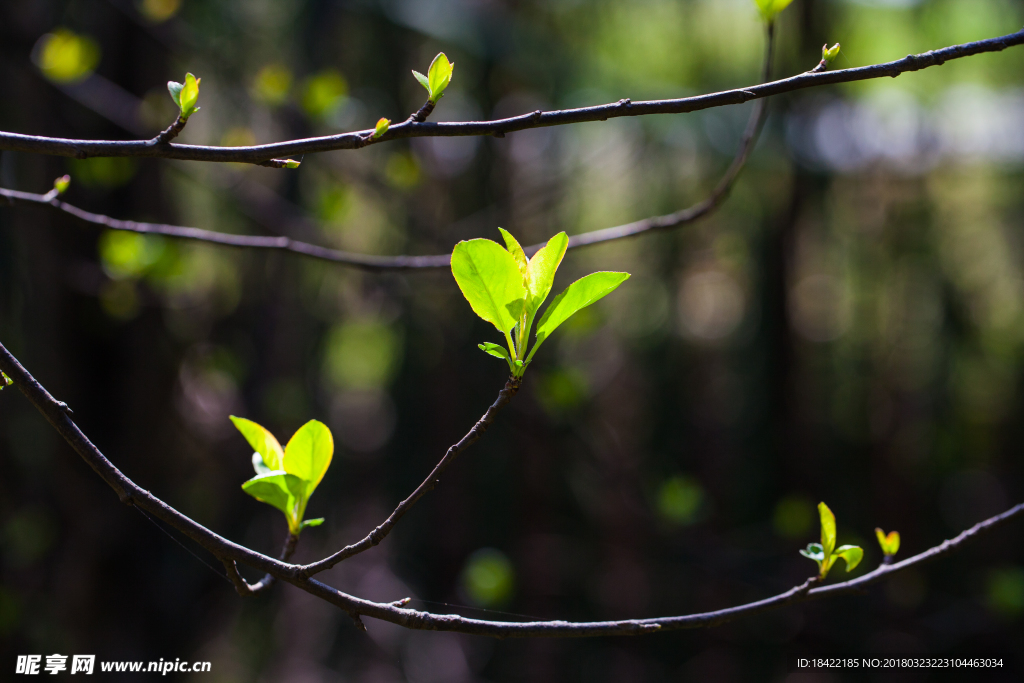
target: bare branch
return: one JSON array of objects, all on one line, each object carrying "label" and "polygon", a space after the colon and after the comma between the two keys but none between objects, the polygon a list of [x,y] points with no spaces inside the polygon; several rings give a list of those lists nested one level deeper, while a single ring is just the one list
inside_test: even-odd
[{"label": "bare branch", "polygon": [[[429,269],[441,269],[450,267],[450,254],[419,256],[375,256],[335,250],[282,236],[251,236],[235,235],[191,227],[122,220],[86,211],[59,199],[55,189],[42,195],[0,188],[0,195],[12,205],[20,202],[48,206],[73,216],[83,221],[111,229],[197,241],[224,246],[287,251],[334,263],[373,271]],[[709,196],[697,204],[669,215],[657,216],[627,224],[576,235],[570,238],[568,248],[587,246],[635,236],[643,233],[681,227],[710,214],[723,203],[743,168],[756,143],[765,119],[767,99],[761,99],[756,102],[735,157]],[[768,29],[762,81],[769,78],[775,38],[771,24]],[[540,243],[526,248],[525,252],[531,256],[544,245]]]},{"label": "bare branch", "polygon": [[683,113],[736,104],[813,87],[888,77],[940,65],[948,61],[984,53],[1001,51],[1024,42],[1024,30],[1003,36],[956,45],[870,66],[823,72],[808,72],[765,84],[684,98],[633,102],[628,99],[598,106],[543,112],[539,110],[519,116],[489,121],[435,123],[408,120],[390,127],[380,138],[372,139],[368,130],[254,146],[230,147],[173,144],[151,145],[149,141],[103,141],[57,138],[0,132],[0,149],[81,158],[98,156],[153,157],[200,161],[258,163],[271,159],[297,156],[301,154],[360,148],[392,139],[418,137],[499,136],[526,129],[605,120],[616,117]]},{"label": "bare branch", "polygon": [[412,629],[448,631],[496,637],[582,637],[639,634],[714,626],[739,617],[748,616],[797,602],[834,596],[859,591],[893,574],[957,551],[973,538],[1024,514],[1024,503],[977,524],[950,540],[898,563],[883,565],[861,577],[833,585],[816,587],[817,579],[813,578],[783,593],[763,600],[711,612],[658,618],[594,622],[540,621],[528,622],[505,622],[471,619],[456,615],[442,615],[403,608],[404,600],[388,603],[377,603],[346,594],[315,579],[300,575],[305,568],[276,560],[234,543],[209,530],[136,485],[107,460],[69,418],[66,405],[53,398],[0,343],[0,367],[74,449],[115,491],[124,503],[136,505],[178,529],[222,560],[237,590],[245,595],[248,587],[238,574],[236,563],[240,562],[265,571],[337,606],[358,621],[360,615],[373,617]]},{"label": "bare branch", "polygon": [[496,415],[503,407],[509,403],[520,387],[519,380],[509,379],[494,402],[461,440],[449,448],[444,456],[427,477],[406,499],[402,501],[385,521],[359,542],[349,545],[323,560],[303,566],[298,572],[298,576],[305,578],[330,568],[343,561],[375,546],[383,540],[403,515],[423,496],[438,484],[440,476],[451,464],[459,454],[478,440],[493,422]]}]

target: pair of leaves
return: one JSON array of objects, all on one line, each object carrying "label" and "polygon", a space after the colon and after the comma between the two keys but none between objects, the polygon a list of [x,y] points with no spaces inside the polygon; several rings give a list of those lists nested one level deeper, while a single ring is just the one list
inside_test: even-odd
[{"label": "pair of leaves", "polygon": [[412,72],[417,81],[428,91],[429,101],[434,104],[441,98],[452,77],[454,66],[442,51],[435,57],[430,66],[426,76],[414,70]]},{"label": "pair of leaves", "polygon": [[793,0],[755,0],[762,16],[766,22],[772,22],[778,14],[782,12]]},{"label": "pair of leaves", "polygon": [[187,72],[184,83],[169,81],[167,86],[172,99],[179,108],[181,117],[187,120],[193,113],[197,112],[200,108],[196,106],[198,98],[201,79],[197,79],[193,74]]},{"label": "pair of leaves", "polygon": [[244,492],[282,511],[287,519],[290,533],[297,536],[304,527],[321,525],[323,518],[303,521],[306,506],[310,497],[322,479],[332,460],[334,448],[333,438],[329,429],[319,421],[311,420],[298,430],[283,449],[271,432],[260,425],[247,419],[230,416],[232,421],[254,450],[252,461],[256,476],[242,484]]},{"label": "pair of leaves", "polygon": [[892,531],[887,534],[880,528],[876,528],[875,531],[878,542],[885,556],[893,556],[898,552],[900,545],[900,534],[896,531]]},{"label": "pair of leaves", "polygon": [[[537,323],[536,341],[528,355],[529,337],[536,314],[552,288],[554,277],[568,246],[568,237],[564,232],[558,233],[531,258],[527,258],[523,249],[511,234],[499,228],[506,244],[505,248],[493,241],[481,238],[458,243],[453,251],[451,262],[453,274],[460,289],[476,314],[506,336],[507,349],[492,343],[481,344],[480,348],[489,354],[506,360],[514,377],[521,377],[540,344],[559,326],[575,313],[611,292],[631,276],[627,273],[609,272],[593,273],[573,283],[553,300]],[[510,334],[516,329],[516,341]]]},{"label": "pair of leaves", "polygon": [[846,562],[846,572],[851,571],[859,564],[863,557],[863,549],[858,546],[850,545],[836,546],[836,527],[835,516],[825,503],[821,502],[818,506],[821,526],[821,544],[813,543],[808,545],[806,549],[800,551],[801,554],[817,562],[819,567],[819,578],[825,579],[834,563],[841,558]]}]

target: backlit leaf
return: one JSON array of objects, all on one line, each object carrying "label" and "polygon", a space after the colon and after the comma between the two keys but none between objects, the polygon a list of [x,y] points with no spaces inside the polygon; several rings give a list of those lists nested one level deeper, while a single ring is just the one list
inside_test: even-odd
[{"label": "backlit leaf", "polygon": [[331,462],[334,449],[333,437],[327,426],[316,420],[311,420],[297,430],[285,447],[283,469],[289,473],[303,479],[307,484],[307,497],[311,494],[322,479]]},{"label": "backlit leaf", "polygon": [[565,232],[560,232],[554,236],[529,260],[527,278],[528,299],[527,308],[530,313],[536,312],[547,297],[551,289],[555,275],[568,246],[568,238]]},{"label": "backlit leaf", "polygon": [[304,508],[305,482],[297,477],[280,470],[276,470],[256,476],[242,484],[242,489],[249,495],[278,509],[284,513],[288,521],[290,531],[296,533],[299,529],[299,521]]},{"label": "backlit leaf", "polygon": [[430,93],[430,87],[429,82],[426,76],[421,73],[417,71],[413,70],[412,72],[417,81]]},{"label": "backlit leaf", "polygon": [[844,545],[835,550],[834,557],[845,559],[846,565],[846,571],[850,572],[860,563],[863,557],[863,550],[861,547],[852,545]]},{"label": "backlit leaf", "polygon": [[271,470],[283,469],[284,451],[275,437],[266,429],[260,425],[248,419],[230,416],[230,419],[246,439],[255,452],[260,455],[265,466]]},{"label": "backlit leaf", "polygon": [[821,502],[818,507],[821,523],[821,541],[826,557],[831,556],[835,548],[836,538],[836,527],[835,516],[825,503]]},{"label": "backlit leaf", "polygon": [[442,52],[435,57],[430,66],[428,72],[428,90],[430,94],[430,99],[436,103],[439,98],[443,95],[444,91],[450,82],[452,76],[454,64],[450,63],[446,55]]},{"label": "backlit leaf", "polygon": [[452,272],[462,292],[476,314],[505,334],[514,327],[522,311],[526,293],[522,276],[512,255],[495,242],[485,239],[475,239],[458,243],[453,251],[451,262]]},{"label": "backlit leaf", "polygon": [[524,251],[514,236],[499,226],[499,230],[502,235],[505,242],[507,251],[512,255],[521,274],[524,280],[524,286],[527,286],[527,280],[528,260]]},{"label": "backlit leaf", "polygon": [[602,271],[588,275],[573,283],[554,299],[541,318],[537,327],[536,341],[527,360],[531,360],[533,355],[546,338],[560,325],[573,314],[597,301],[616,289],[623,282],[631,276],[627,273]]}]

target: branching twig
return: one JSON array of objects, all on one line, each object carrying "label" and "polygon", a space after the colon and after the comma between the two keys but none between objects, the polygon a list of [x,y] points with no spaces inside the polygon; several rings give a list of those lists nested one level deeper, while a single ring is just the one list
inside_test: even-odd
[{"label": "branching twig", "polygon": [[[10,205],[20,202],[48,206],[71,215],[83,221],[111,229],[191,240],[232,247],[289,251],[329,262],[377,271],[391,270],[440,269],[450,267],[450,254],[418,256],[374,256],[336,250],[284,237],[234,235],[191,227],[122,220],[90,212],[58,199],[58,193],[53,190],[43,195],[0,188],[0,194]],[[576,235],[570,238],[568,248],[578,248],[639,235],[643,233],[680,227],[693,222],[711,213],[721,205],[737,179],[757,141],[765,116],[767,99],[756,101],[734,159],[709,196],[697,204],[669,215],[657,216],[627,224]],[[774,29],[769,25],[762,81],[769,79],[774,45]],[[544,245],[538,244],[526,248],[525,252],[531,256]]]},{"label": "branching twig", "polygon": [[[605,120],[625,116],[683,113],[736,104],[807,88],[886,77],[896,77],[901,74],[943,64],[948,61],[988,52],[996,52],[1024,43],[1024,30],[1009,35],[956,45],[871,66],[815,73],[806,73],[759,85],[685,98],[632,102],[626,98],[618,102],[590,107],[544,112],[538,111],[514,117],[490,121],[432,123],[407,121],[393,126],[372,144],[401,137],[498,136],[526,129]],[[368,130],[342,134],[245,147],[226,147],[172,144],[151,146],[148,141],[104,141],[69,139],[0,132],[0,149],[81,158],[101,156],[155,157],[198,161],[258,163],[266,160],[303,154],[365,147]]]},{"label": "branching twig", "polygon": [[478,440],[493,422],[496,415],[504,406],[508,404],[519,388],[518,380],[510,379],[499,393],[497,399],[464,437],[450,448],[424,481],[404,500],[400,503],[387,519],[363,539],[340,550],[327,558],[301,567],[298,576],[305,578],[330,568],[342,561],[360,553],[376,545],[385,538],[401,517],[423,496],[438,484],[440,476],[451,464],[459,454]]},{"label": "branching twig", "polygon": [[974,537],[1023,514],[1024,503],[986,520],[933,548],[895,564],[883,565],[863,576],[841,583],[818,587],[816,577],[776,596],[743,605],[705,613],[657,618],[595,622],[540,621],[528,622],[505,622],[471,619],[456,615],[442,615],[403,608],[404,602],[377,603],[346,594],[313,578],[301,576],[306,567],[284,563],[236,544],[207,529],[138,486],[117,469],[88,439],[68,416],[65,405],[55,400],[0,343],[0,367],[74,449],[115,491],[124,503],[136,505],[176,528],[221,559],[237,588],[245,594],[247,585],[238,574],[235,563],[240,562],[271,574],[335,605],[355,618],[369,616],[413,629],[450,631],[497,637],[574,637],[630,635],[713,626],[743,616],[748,616],[793,603],[859,591],[893,574],[954,552]]}]

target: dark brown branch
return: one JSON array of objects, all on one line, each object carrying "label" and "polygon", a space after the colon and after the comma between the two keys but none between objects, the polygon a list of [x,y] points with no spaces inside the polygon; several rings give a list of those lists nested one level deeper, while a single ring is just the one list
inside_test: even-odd
[{"label": "dark brown branch", "polygon": [[[497,136],[526,129],[606,120],[610,118],[658,114],[677,114],[736,104],[813,87],[888,77],[940,65],[948,61],[984,53],[997,52],[1024,43],[1024,30],[1009,35],[956,45],[876,65],[840,70],[802,74],[760,85],[685,98],[632,102],[625,99],[615,103],[573,109],[544,112],[538,111],[514,117],[490,121],[436,123],[407,121],[393,126],[374,143],[400,138],[420,137]],[[225,147],[175,144],[151,145],[148,141],[100,141],[57,138],[0,132],[0,149],[81,158],[101,156],[155,157],[198,161],[258,163],[270,159],[296,156],[303,154],[366,147],[368,130],[342,134],[245,147]]]},{"label": "dark brown branch", "polygon": [[325,559],[303,566],[297,574],[302,578],[308,577],[332,567],[340,562],[375,546],[383,540],[403,515],[421,498],[439,483],[441,475],[462,452],[477,441],[493,422],[498,412],[509,403],[519,388],[519,380],[509,379],[494,402],[461,440],[449,448],[447,452],[427,477],[406,499],[401,502],[386,520],[361,540],[342,549]]},{"label": "dark brown branch", "polygon": [[[289,533],[279,556],[280,561],[287,563],[295,551],[299,538],[296,534]],[[261,580],[254,584],[249,585],[249,594],[257,594],[268,589],[275,583],[276,578],[271,574],[267,572]]]},{"label": "dark brown branch", "polygon": [[158,145],[163,145],[168,143],[179,135],[187,123],[187,119],[183,116],[179,114],[174,123],[154,137],[148,144],[155,146]]},{"label": "dark brown branch", "polygon": [[[191,240],[232,247],[289,251],[329,262],[377,271],[384,270],[440,269],[450,267],[450,254],[419,256],[373,256],[335,250],[285,237],[234,235],[190,227],[121,220],[83,210],[59,199],[55,189],[43,195],[0,188],[0,195],[13,205],[19,202],[48,206],[90,223],[112,229]],[[709,196],[697,204],[669,215],[653,217],[627,224],[572,236],[569,241],[569,248],[587,246],[635,236],[643,233],[680,227],[710,214],[722,204],[737,179],[757,141],[765,116],[767,99],[756,101],[736,155],[725,173]],[[769,79],[774,42],[773,26],[769,26],[762,80]],[[538,244],[525,248],[526,253],[531,256],[544,245]]]},{"label": "dark brown branch", "polygon": [[815,578],[776,596],[743,605],[705,613],[649,619],[589,622],[542,621],[516,623],[471,619],[456,615],[442,615],[403,608],[404,602],[378,603],[351,596],[314,579],[300,575],[304,568],[273,559],[232,542],[209,530],[139,487],[110,463],[69,418],[67,406],[55,400],[0,343],[0,367],[74,449],[114,490],[124,503],[136,505],[174,527],[220,558],[237,588],[244,585],[234,563],[240,562],[267,572],[335,605],[354,617],[369,616],[413,629],[448,631],[496,637],[578,637],[641,634],[713,626],[743,616],[748,616],[797,602],[860,591],[890,575],[954,552],[975,537],[1023,514],[1024,504],[1020,504],[1001,514],[981,522],[958,536],[924,552],[895,564],[883,565],[868,574],[842,583],[819,587]]}]

